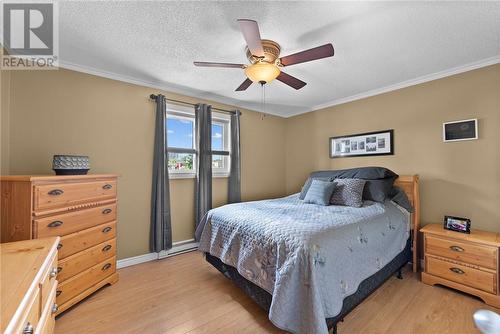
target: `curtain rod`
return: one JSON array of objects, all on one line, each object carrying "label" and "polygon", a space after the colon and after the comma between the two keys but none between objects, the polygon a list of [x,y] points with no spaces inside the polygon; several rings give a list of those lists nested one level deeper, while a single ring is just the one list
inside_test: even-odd
[{"label": "curtain rod", "polygon": [[[168,98],[165,100],[172,102],[187,105],[191,106],[195,106],[196,104],[191,103],[173,99],[168,99]],[[235,111],[226,110],[212,107],[212,111],[213,110],[220,112],[232,114],[235,114]],[[157,99],[157,95],[153,94],[151,94],[150,97],[152,100],[156,100]]]}]

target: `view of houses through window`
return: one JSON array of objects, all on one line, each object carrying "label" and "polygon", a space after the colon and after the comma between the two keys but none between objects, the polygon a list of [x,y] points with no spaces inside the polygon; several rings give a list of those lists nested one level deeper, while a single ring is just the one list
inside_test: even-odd
[{"label": "view of houses through window", "polygon": [[[195,122],[194,114],[180,113],[170,112],[167,116],[167,131],[168,153],[168,169],[170,174],[183,174],[187,175],[196,173],[195,167],[196,157]],[[212,124],[212,149],[216,153],[226,152],[229,153],[229,119],[213,117]],[[213,173],[222,175],[229,173],[229,155],[215,154],[212,157],[212,163]]]}]

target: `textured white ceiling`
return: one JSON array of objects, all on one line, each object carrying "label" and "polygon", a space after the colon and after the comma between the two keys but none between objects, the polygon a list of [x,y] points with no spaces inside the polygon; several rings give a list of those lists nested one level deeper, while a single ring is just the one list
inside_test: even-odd
[{"label": "textured white ceiling", "polygon": [[241,69],[194,68],[192,61],[247,62],[244,52],[245,43],[236,23],[237,17],[258,20],[262,38],[276,40],[282,47],[282,56],[330,42],[335,46],[335,57],[287,67],[285,72],[307,82],[307,86],[297,91],[277,81],[266,86],[266,112],[287,117],[344,101],[361,94],[472,63],[500,62],[500,2],[287,2],[213,1],[199,2],[177,1],[162,2],[120,1],[108,2],[60,1],[60,57],[64,66],[136,79],[165,89],[257,110],[261,109],[261,91],[259,85],[254,84],[245,92],[234,91],[246,77]]}]

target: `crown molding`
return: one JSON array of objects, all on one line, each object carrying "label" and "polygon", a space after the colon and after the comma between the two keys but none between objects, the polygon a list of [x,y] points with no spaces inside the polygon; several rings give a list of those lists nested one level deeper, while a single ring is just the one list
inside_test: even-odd
[{"label": "crown molding", "polygon": [[[240,101],[211,93],[189,88],[180,88],[174,85],[170,85],[166,83],[161,83],[149,81],[137,78],[82,65],[81,65],[61,60],[59,62],[59,67],[64,69],[96,76],[127,83],[155,89],[167,92],[168,93],[173,93],[183,95],[190,98],[207,100],[227,105],[238,108],[242,108],[256,112],[262,112],[257,110],[250,108]],[[269,111],[265,114],[271,114],[275,116],[284,117],[283,115]],[[203,94],[203,98],[199,96]]]},{"label": "crown molding", "polygon": [[[278,112],[266,111],[266,114],[270,114],[279,117],[288,118],[311,112],[366,98],[385,93],[416,85],[443,78],[470,71],[484,67],[500,63],[500,55],[496,56],[449,69],[429,74],[409,80],[394,84],[346,97],[330,101],[302,110],[286,115]],[[233,106],[239,108],[245,108],[257,112],[261,111],[251,109],[240,101],[234,99],[197,90],[188,88],[182,88],[164,83],[157,83],[115,73],[60,60],[59,67],[70,70],[137,85],[183,95],[193,98],[201,98],[196,95],[203,95],[202,99],[210,100],[215,102]]]},{"label": "crown molding", "polygon": [[409,80],[372,90],[357,94],[347,97],[334,100],[314,106],[311,108],[302,112],[297,112],[287,117],[293,117],[302,114],[323,109],[350,102],[374,96],[412,86],[443,78],[470,71],[484,67],[500,63],[500,55],[494,57],[488,58],[475,62],[426,75]]}]

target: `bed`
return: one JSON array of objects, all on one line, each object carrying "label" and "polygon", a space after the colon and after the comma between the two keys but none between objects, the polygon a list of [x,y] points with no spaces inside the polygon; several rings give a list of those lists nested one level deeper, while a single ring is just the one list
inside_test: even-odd
[{"label": "bed", "polygon": [[418,175],[399,176],[394,185],[403,190],[414,209],[412,215],[391,200],[380,203],[368,201],[360,208],[309,205],[298,199],[298,194],[276,199],[227,205],[210,211],[202,223],[199,249],[206,254],[206,260],[247,293],[256,303],[269,312],[269,319],[279,328],[294,333],[325,333],[329,330],[336,332],[337,323],[396,272],[401,274],[401,268],[411,261],[413,265],[413,271],[417,270],[416,238],[419,225],[419,200]]}]

